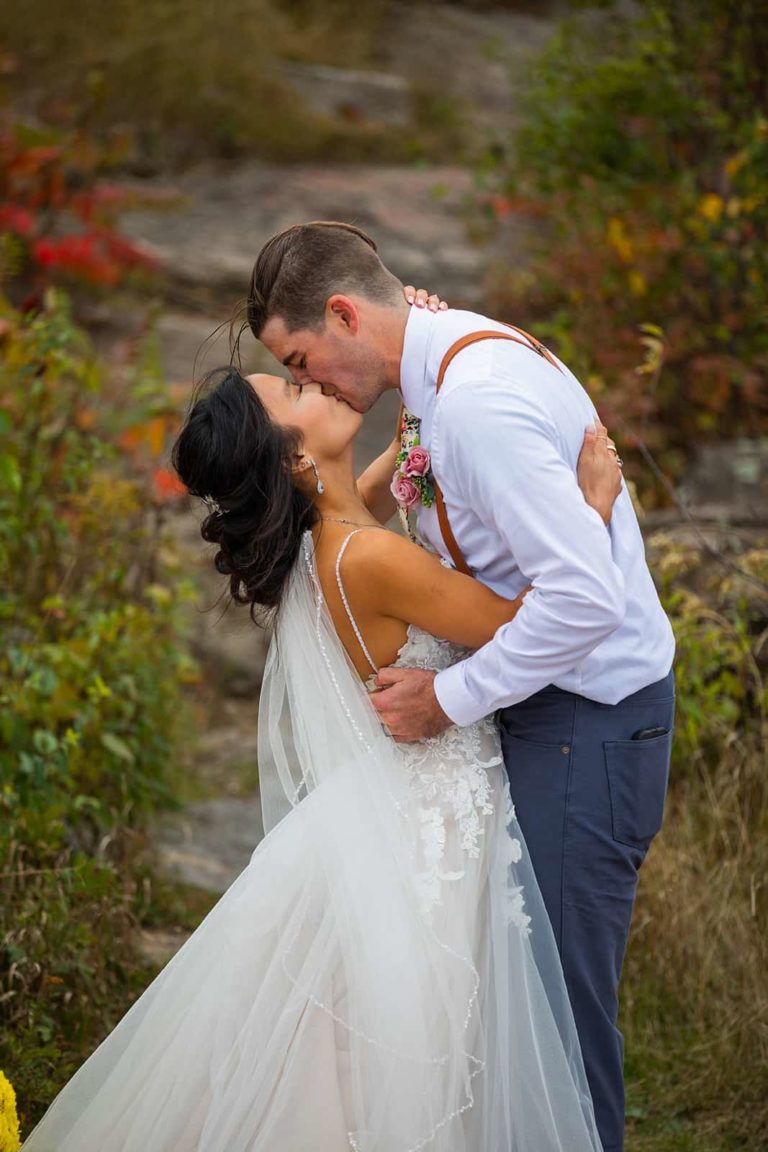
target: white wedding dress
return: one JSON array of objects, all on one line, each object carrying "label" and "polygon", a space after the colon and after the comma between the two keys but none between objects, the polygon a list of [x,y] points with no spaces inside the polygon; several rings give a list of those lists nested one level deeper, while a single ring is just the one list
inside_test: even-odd
[{"label": "white wedding dress", "polygon": [[[58,1095],[22,1148],[30,1152],[601,1152],[589,1092],[556,948],[510,799],[495,727],[491,719],[414,744],[398,745],[383,733],[373,708],[333,629],[314,570],[311,535],[307,532],[270,648],[259,713],[260,775],[267,833],[241,875],[112,1032]],[[463,654],[455,647],[412,627],[396,662],[403,667],[443,668]]]}]

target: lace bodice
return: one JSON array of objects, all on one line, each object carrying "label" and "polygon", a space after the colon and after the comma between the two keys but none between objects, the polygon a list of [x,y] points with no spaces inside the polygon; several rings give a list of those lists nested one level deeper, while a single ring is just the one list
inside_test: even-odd
[{"label": "lace bodice", "polygon": [[[440,735],[400,746],[407,759],[414,765],[420,765],[427,757],[438,757],[450,760],[460,759],[464,762],[475,762],[485,767],[502,762],[499,736],[492,716],[465,727],[452,726]],[[421,668],[439,671],[469,657],[471,650],[434,636],[410,624],[407,640],[398,653],[394,666],[406,668]]]},{"label": "lace bodice", "polygon": [[[482,851],[486,828],[500,800],[505,806],[508,824],[515,817],[507,783],[500,784],[503,762],[498,734],[493,718],[486,718],[466,727],[452,726],[437,736],[398,746],[409,770],[410,785],[419,822],[424,868],[421,878],[426,908],[440,903],[442,884],[463,878],[464,870],[455,868],[455,855],[451,865],[445,860],[449,826],[454,827],[462,857],[477,859]],[[441,670],[466,657],[471,651],[409,625],[407,640],[396,657],[395,667]],[[515,855],[517,841],[509,840],[510,852]]]},{"label": "lace bodice", "polygon": [[[508,824],[515,818],[508,787],[502,780],[503,762],[499,737],[493,717],[488,717],[466,727],[452,726],[437,736],[397,745],[407,768],[419,830],[423,868],[421,876],[425,907],[429,908],[440,902],[443,882],[461,880],[464,868],[455,866],[463,859],[477,859],[481,854],[485,830],[497,804],[503,804]],[[472,651],[409,624],[406,641],[397,654],[394,666],[440,671],[469,656]],[[344,608],[372,671],[366,686],[372,691],[377,670],[351,609],[341,577],[341,560],[354,532],[344,540],[337,559],[336,578]],[[519,842],[513,839],[508,842],[512,860],[519,848]],[[448,851],[449,840],[459,851]]]},{"label": "lace bodice", "polygon": [[[442,756],[452,759],[460,758],[481,762],[485,768],[491,763],[502,763],[500,743],[495,724],[491,718],[484,718],[474,724],[464,727],[453,726],[438,736],[400,746],[407,758],[414,763],[420,763],[428,756]],[[405,668],[419,668],[440,671],[468,657],[472,650],[435,636],[413,625],[408,625],[406,641],[397,653],[393,666]],[[341,562],[350,541],[364,529],[358,528],[347,535],[338,552],[335,568],[336,580],[343,606],[365,657],[373,672],[365,683],[369,691],[373,691],[378,670],[352,611],[341,576]]]}]

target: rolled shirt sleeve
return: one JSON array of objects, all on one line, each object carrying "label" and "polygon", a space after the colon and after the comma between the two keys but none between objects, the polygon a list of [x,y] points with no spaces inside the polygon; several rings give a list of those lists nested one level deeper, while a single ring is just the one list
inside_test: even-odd
[{"label": "rolled shirt sleeve", "polygon": [[465,382],[437,401],[431,444],[433,467],[444,493],[450,520],[452,501],[463,503],[507,546],[526,583],[532,586],[514,620],[499,629],[493,639],[469,658],[437,674],[434,688],[440,705],[453,722],[465,726],[498,709],[523,700],[571,670],[621,624],[627,609],[623,575],[612,559],[610,535],[598,513],[587,504],[578,485],[574,466],[582,443],[565,444],[544,405],[524,391],[516,394],[510,380]]}]

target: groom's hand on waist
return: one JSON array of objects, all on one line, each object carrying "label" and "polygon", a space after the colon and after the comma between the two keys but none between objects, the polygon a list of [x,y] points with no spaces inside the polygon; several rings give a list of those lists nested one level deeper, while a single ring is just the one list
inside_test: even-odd
[{"label": "groom's hand on waist", "polygon": [[437,735],[448,728],[452,722],[442,709],[437,699],[434,689],[435,671],[391,667],[381,669],[376,678],[376,685],[380,690],[370,697],[382,723],[392,736],[400,742],[409,742]]}]

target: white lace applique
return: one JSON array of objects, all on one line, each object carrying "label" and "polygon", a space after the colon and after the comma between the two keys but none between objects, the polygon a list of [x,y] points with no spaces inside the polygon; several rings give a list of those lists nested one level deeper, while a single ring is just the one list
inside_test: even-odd
[{"label": "white lace applique", "polygon": [[[523,886],[511,885],[507,892],[507,907],[506,914],[508,923],[513,924],[525,935],[529,935],[531,931],[530,924],[532,919],[524,910]],[[515,807],[511,797],[509,782],[504,784],[505,820],[509,836],[506,848],[508,865],[514,865],[522,859],[522,845],[520,840],[513,835],[513,825],[517,825]]]},{"label": "white lace applique", "polygon": [[[488,719],[466,727],[453,726],[438,736],[400,746],[410,775],[410,785],[419,817],[420,839],[424,869],[421,875],[425,910],[440,904],[442,883],[460,880],[464,875],[464,868],[446,867],[447,828],[450,823],[455,827],[461,853],[470,859],[479,859],[487,818],[493,815],[493,790],[488,772],[502,765],[497,731],[492,720]],[[400,651],[396,662],[398,666],[439,670],[463,658],[468,652],[415,628],[410,628],[407,642]]]},{"label": "white lace applique", "polygon": [[444,871],[440,865],[444,856],[446,843],[446,826],[443,814],[439,807],[419,809],[420,835],[423,858],[426,867],[419,874],[423,911],[428,914],[433,907],[440,903],[442,882],[460,880],[464,875],[464,871]]}]

